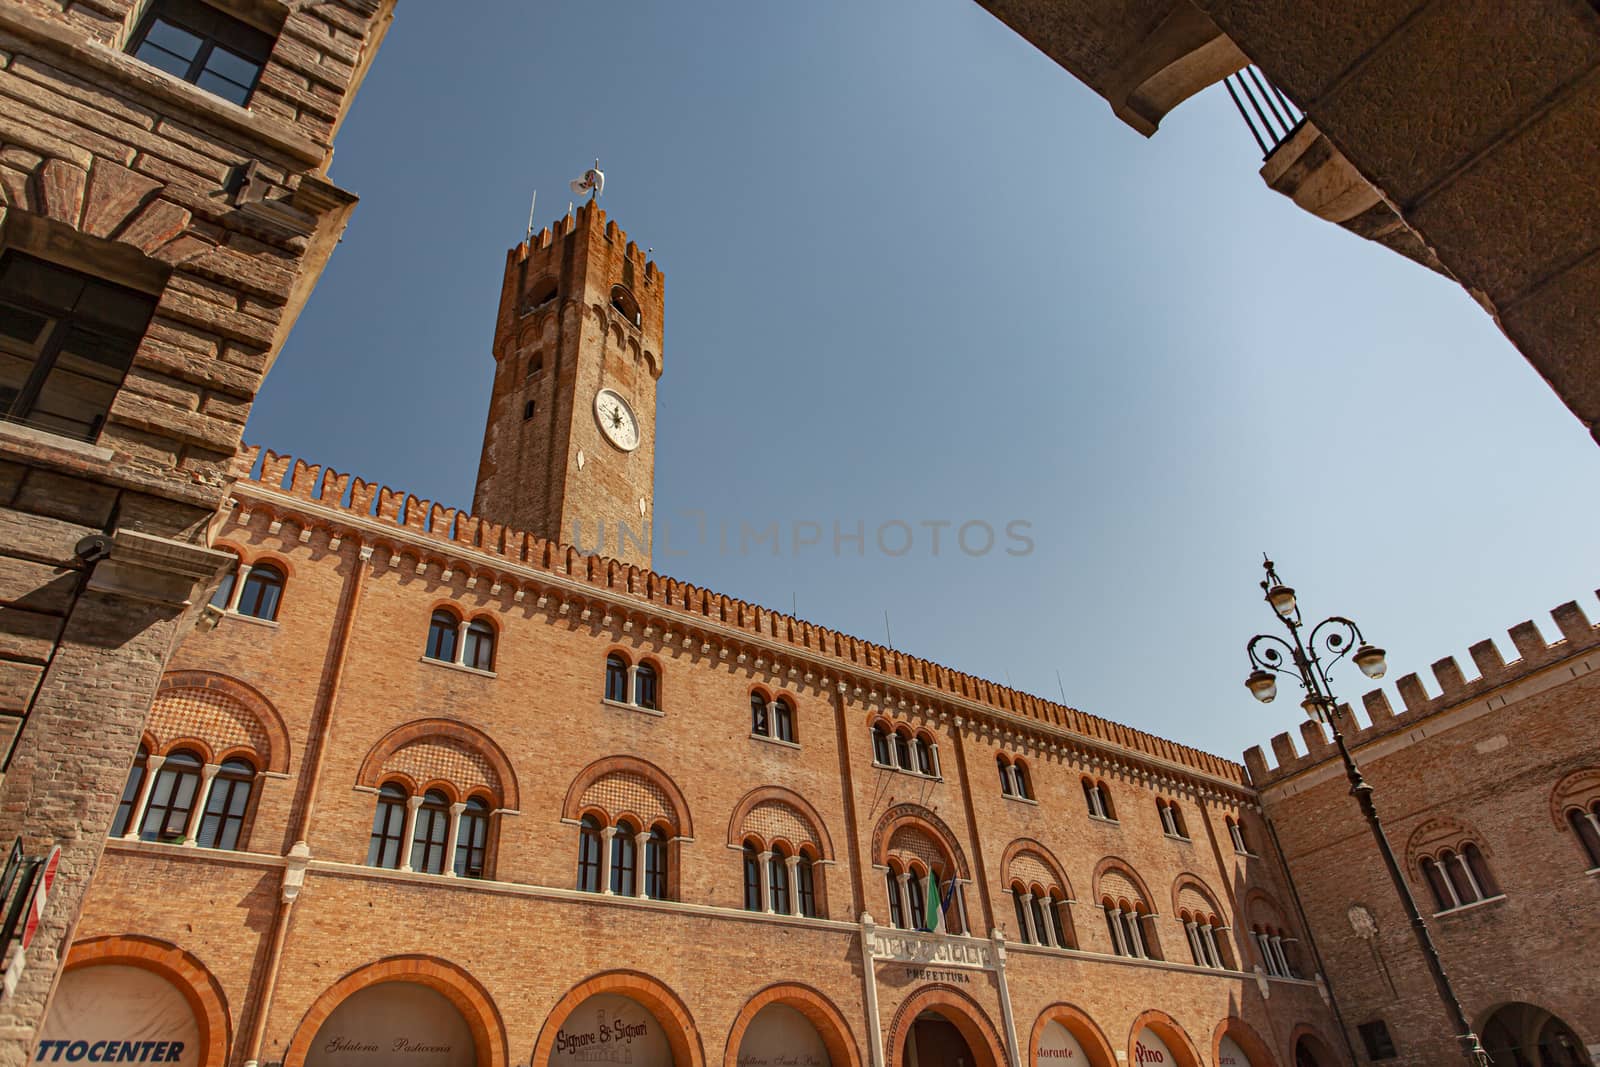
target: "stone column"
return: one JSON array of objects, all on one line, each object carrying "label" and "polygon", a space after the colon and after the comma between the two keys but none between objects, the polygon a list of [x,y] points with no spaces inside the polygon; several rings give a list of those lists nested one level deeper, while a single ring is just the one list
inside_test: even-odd
[{"label": "stone column", "polygon": [[450,815],[449,828],[445,852],[444,873],[449,877],[456,877],[455,864],[455,856],[458,846],[462,815],[466,808],[466,803],[458,802],[452,804],[449,809]]},{"label": "stone column", "polygon": [[138,797],[131,816],[130,822],[123,836],[124,840],[138,840],[140,836],[140,826],[146,814],[155,778],[165,761],[165,757],[152,755],[147,758],[145,771],[141,784]]},{"label": "stone column", "polygon": [[234,583],[229,596],[225,611],[229,613],[237,613],[241,600],[242,592],[251,568],[241,560],[238,565]]},{"label": "stone column", "polygon": [[1134,955],[1141,958],[1149,958],[1144,942],[1144,933],[1140,925],[1140,917],[1136,910],[1129,910],[1123,914]]},{"label": "stone column", "polygon": [[762,911],[768,914],[774,914],[771,896],[770,860],[774,854],[770,851],[763,851],[758,855],[759,875],[759,883],[762,906]]},{"label": "stone column", "polygon": [[790,889],[789,898],[789,915],[796,916],[801,915],[798,870],[800,859],[800,855],[796,854],[785,857],[785,861]]},{"label": "stone column", "polygon": [[1030,891],[1019,894],[1020,910],[1022,914],[1025,928],[1020,932],[1025,943],[1034,944],[1040,943],[1039,935],[1035,928],[1031,904],[1033,897]]},{"label": "stone column", "polygon": [[199,829],[203,819],[215,778],[221,768],[215,764],[204,764],[201,769],[201,780],[194,803],[191,809],[185,830],[183,845],[191,847],[196,846]]},{"label": "stone column", "polygon": [[901,901],[903,918],[906,925],[904,929],[915,930],[917,926],[914,913],[911,906],[909,887],[911,872],[906,871],[900,873],[897,877],[897,886]]},{"label": "stone column", "polygon": [[616,826],[607,826],[601,832],[600,893],[607,895],[614,895],[611,886],[612,844],[617,831]]},{"label": "stone column", "polygon": [[642,830],[633,836],[636,850],[635,861],[635,868],[636,874],[634,892],[634,898],[642,899],[646,897],[646,882],[648,867],[648,859],[647,846],[649,835],[648,831]]},{"label": "stone column", "polygon": [[414,869],[411,864],[413,853],[415,833],[415,822],[417,813],[424,800],[419,794],[407,798],[407,808],[402,841],[401,863],[399,869],[405,872],[410,872]]},{"label": "stone column", "polygon": [[1216,940],[1214,928],[1208,924],[1203,924],[1198,927],[1201,935],[1209,951],[1209,955],[1213,966],[1220,969],[1224,966]]}]

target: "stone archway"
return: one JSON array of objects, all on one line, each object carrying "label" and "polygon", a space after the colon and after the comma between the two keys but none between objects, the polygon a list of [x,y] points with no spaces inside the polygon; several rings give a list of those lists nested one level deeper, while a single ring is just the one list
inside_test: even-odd
[{"label": "stone archway", "polygon": [[803,985],[786,983],[767,987],[751,998],[737,1016],[730,1030],[722,1067],[737,1067],[748,1060],[741,1053],[751,1024],[770,1007],[785,1008],[797,1013],[814,1028],[825,1051],[830,1067],[861,1067],[859,1052],[844,1016],[834,1004],[820,993]]},{"label": "stone archway", "polygon": [[1072,1005],[1058,1002],[1045,1009],[1038,1017],[1029,1040],[1027,1067],[1118,1067],[1115,1052],[1098,1026],[1086,1013]]},{"label": "stone archway", "polygon": [[[654,1047],[658,1038],[672,1067],[705,1067],[704,1051],[698,1031],[682,1000],[666,986],[650,976],[631,971],[614,971],[595,975],[569,990],[556,1004],[545,1019],[529,1061],[532,1067],[544,1067],[581,1053],[588,1045],[602,1043],[597,1020],[578,1017],[578,1010],[593,1002],[597,1011],[610,1013],[606,1021],[613,1032],[622,1030],[627,1041],[640,1041],[640,1047]],[[651,1067],[635,1058],[640,1067]]]},{"label": "stone archway", "polygon": [[1008,1060],[998,1033],[979,1005],[967,994],[948,985],[931,985],[922,989],[904,1002],[896,1013],[887,1036],[886,1051],[889,1067],[909,1067],[914,1062],[917,1067],[1006,1067]]},{"label": "stone archway", "polygon": [[1277,1060],[1266,1043],[1254,1029],[1236,1017],[1228,1017],[1220,1022],[1214,1032],[1212,1042],[1212,1058],[1217,1067],[1277,1067]]},{"label": "stone archway", "polygon": [[1487,1015],[1479,1031],[1482,1044],[1496,1064],[1511,1067],[1589,1067],[1592,1063],[1582,1040],[1563,1019],[1536,1005],[1524,1002],[1510,1002],[1497,1008]]},{"label": "stone archway", "polygon": [[1130,1029],[1126,1062],[1134,1067],[1203,1067],[1203,1062],[1197,1049],[1181,1025],[1165,1012],[1151,1009],[1144,1012],[1135,1019]]}]

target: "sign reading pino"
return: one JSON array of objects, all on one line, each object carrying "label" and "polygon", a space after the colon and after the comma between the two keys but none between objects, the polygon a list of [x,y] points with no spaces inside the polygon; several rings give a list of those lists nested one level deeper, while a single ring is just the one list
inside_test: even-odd
[{"label": "sign reading pino", "polygon": [[197,1021],[184,995],[166,979],[150,971],[123,965],[106,964],[73,969],[63,976],[34,1050],[35,1063],[118,1064],[199,1064],[203,1057]]},{"label": "sign reading pino", "polygon": [[1177,1062],[1170,1050],[1158,1035],[1148,1028],[1144,1028],[1136,1039],[1134,1052],[1136,1064],[1173,1064]]},{"label": "sign reading pino", "polygon": [[1070,1067],[1079,1067],[1089,1061],[1077,1039],[1065,1025],[1058,1021],[1052,1020],[1046,1024],[1039,1037],[1035,1059],[1035,1067],[1049,1067],[1053,1065],[1066,1065]]},{"label": "sign reading pino", "polygon": [[576,1065],[607,1064],[629,1067],[672,1067],[671,1050],[659,1022],[650,1011],[629,997],[613,994],[598,994],[587,999],[571,1012],[558,1031],[549,1060],[550,1067],[572,1067]]},{"label": "sign reading pino", "polygon": [[1225,1035],[1219,1040],[1218,1061],[1219,1067],[1253,1067],[1250,1060],[1240,1047],[1230,1036]]},{"label": "sign reading pino", "polygon": [[477,1061],[476,1047],[469,1026],[459,1011],[443,994],[415,982],[393,981],[369,986],[349,996],[331,1013],[318,1032],[304,1062],[307,1067],[474,1067]]}]

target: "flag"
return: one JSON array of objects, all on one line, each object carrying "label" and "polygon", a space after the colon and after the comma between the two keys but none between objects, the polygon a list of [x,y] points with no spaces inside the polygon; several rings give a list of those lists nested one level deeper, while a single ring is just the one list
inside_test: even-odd
[{"label": "flag", "polygon": [[930,872],[927,881],[927,895],[925,905],[924,928],[930,932],[945,933],[945,927],[943,909],[941,905],[937,873]]},{"label": "flag", "polygon": [[595,166],[587,170],[581,178],[570,182],[570,186],[574,194],[579,196],[590,195],[597,197],[603,194],[604,183],[605,179],[604,174],[599,168],[599,161],[595,160]]}]

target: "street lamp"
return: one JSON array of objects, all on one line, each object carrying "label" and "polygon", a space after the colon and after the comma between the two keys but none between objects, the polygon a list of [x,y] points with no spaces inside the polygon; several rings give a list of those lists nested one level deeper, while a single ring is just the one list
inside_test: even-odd
[{"label": "street lamp", "polygon": [[1383,650],[1368,643],[1354,621],[1335,615],[1316,623],[1302,639],[1303,624],[1294,590],[1281,581],[1270,558],[1263,560],[1267,578],[1260,583],[1266,600],[1289,633],[1289,640],[1270,634],[1255,635],[1246,646],[1252,670],[1245,683],[1256,699],[1269,704],[1276,695],[1276,673],[1296,679],[1306,694],[1301,706],[1308,716],[1329,726],[1355,796],[1368,823],[1455,1030],[1462,1051],[1471,1067],[1487,1067],[1491,1063],[1452,989],[1427,926],[1399,866],[1374,805],[1372,786],[1367,783],[1349,751],[1335,714],[1337,704],[1326,671],[1353,651],[1352,660],[1367,678],[1380,679],[1387,669]]}]

